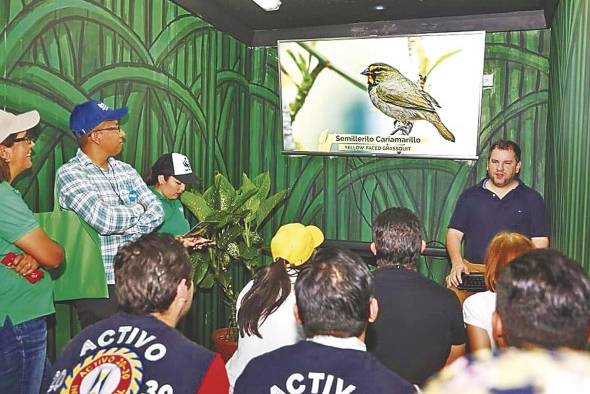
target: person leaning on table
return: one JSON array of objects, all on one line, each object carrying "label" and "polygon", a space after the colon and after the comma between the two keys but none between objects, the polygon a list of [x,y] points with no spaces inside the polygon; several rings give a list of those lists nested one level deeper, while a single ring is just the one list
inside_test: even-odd
[{"label": "person leaning on table", "polygon": [[[46,351],[47,337],[46,316],[54,313],[53,296],[53,282],[45,269],[58,267],[62,262],[64,255],[62,248],[47,236],[17,190],[10,185],[18,175],[32,166],[31,153],[34,145],[28,131],[39,123],[40,117],[36,110],[17,115],[0,110],[0,259],[6,261],[10,259],[10,253],[15,254],[14,265],[10,268],[0,263],[0,393],[37,393],[42,383],[47,363]],[[39,269],[43,272],[43,278],[32,284],[25,278]]]},{"label": "person leaning on table", "polygon": [[70,116],[70,127],[80,147],[73,158],[59,168],[56,177],[56,184],[60,205],[63,209],[71,210],[98,232],[108,291],[108,298],[91,299],[79,299],[74,301],[82,327],[86,327],[117,312],[117,304],[115,298],[115,279],[113,265],[114,257],[121,246],[138,238],[143,234],[150,233],[163,222],[163,210],[161,204],[147,187],[137,171],[130,165],[114,158],[122,152],[126,134],[118,122],[128,113],[128,108],[111,109],[103,103],[95,100],[91,100],[75,106]]}]

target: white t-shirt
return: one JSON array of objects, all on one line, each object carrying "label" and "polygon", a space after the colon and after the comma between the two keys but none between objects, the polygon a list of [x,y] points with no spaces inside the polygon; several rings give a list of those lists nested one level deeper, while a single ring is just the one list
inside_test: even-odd
[{"label": "white t-shirt", "polygon": [[493,350],[495,350],[496,346],[492,332],[492,315],[496,306],[496,293],[489,291],[477,293],[467,298],[463,304],[463,311],[464,323],[486,330]]},{"label": "white t-shirt", "polygon": [[[230,386],[230,392],[233,392],[233,388],[236,381],[250,360],[260,355],[271,351],[281,347],[294,344],[304,338],[303,330],[296,320],[293,312],[296,301],[293,286],[296,279],[297,271],[288,269],[292,285],[291,291],[283,303],[271,314],[270,314],[259,328],[259,332],[262,338],[255,335],[247,336],[238,338],[238,347],[235,353],[228,361],[226,365]],[[236,310],[239,311],[243,297],[252,287],[254,281],[249,281],[242,290],[238,297]]]}]

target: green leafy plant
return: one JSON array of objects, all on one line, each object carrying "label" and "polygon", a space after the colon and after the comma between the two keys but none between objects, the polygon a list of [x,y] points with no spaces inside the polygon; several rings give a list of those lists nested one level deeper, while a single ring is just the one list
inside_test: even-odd
[{"label": "green leafy plant", "polygon": [[223,174],[217,174],[212,185],[201,194],[196,192],[186,191],[181,195],[181,201],[199,221],[211,222],[206,236],[216,243],[191,255],[194,268],[194,285],[206,289],[217,283],[223,291],[229,311],[229,327],[235,327],[235,308],[238,295],[231,283],[232,276],[231,267],[235,264],[241,264],[252,274],[266,263],[262,256],[268,249],[264,244],[260,229],[272,211],[285,200],[288,190],[283,190],[271,195],[270,190],[271,183],[269,173],[265,172],[251,180],[243,173],[241,185],[237,190]]}]

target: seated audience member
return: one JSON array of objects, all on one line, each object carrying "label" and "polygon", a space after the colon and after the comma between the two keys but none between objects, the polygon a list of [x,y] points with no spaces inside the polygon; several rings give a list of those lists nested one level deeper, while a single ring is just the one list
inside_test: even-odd
[{"label": "seated audience member", "polygon": [[500,347],[510,347],[494,354],[490,352],[479,352],[469,357],[460,359],[445,369],[425,387],[424,394],[447,393],[506,393],[581,394],[590,392],[590,356],[583,349],[588,341],[590,330],[590,279],[580,266],[559,252],[551,249],[531,251],[514,260],[503,269],[496,282],[497,301],[493,319],[493,333]]},{"label": "seated audience member", "polygon": [[574,351],[563,349],[556,351],[551,351],[543,349],[520,349],[512,348],[499,353],[481,352],[462,358],[446,368],[435,378],[428,382],[422,394],[498,394],[502,393],[519,394],[585,394],[590,393],[590,355],[586,352]]},{"label": "seated audience member", "polygon": [[295,295],[292,289],[300,269],[311,257],[314,251],[325,239],[320,229],[314,226],[305,226],[299,223],[291,223],[281,226],[271,241],[271,251],[274,262],[269,266],[261,269],[239,294],[237,302],[237,321],[240,333],[237,350],[227,364],[228,376],[232,388],[248,362],[255,357],[283,346],[294,344],[303,338],[303,334],[294,317],[293,310],[295,303]]},{"label": "seated audience member", "polygon": [[190,341],[175,329],[176,324],[188,311],[193,300],[192,266],[186,251],[181,244],[169,235],[149,234],[121,247],[114,259],[117,298],[120,312],[85,329],[70,341],[54,365],[52,379],[48,393],[61,392],[86,394],[93,393],[190,393],[207,394],[228,393],[229,386],[224,364],[220,356]]},{"label": "seated audience member", "polygon": [[482,349],[496,349],[492,333],[492,317],[496,304],[496,295],[495,290],[497,277],[504,267],[517,257],[533,249],[534,245],[528,237],[517,233],[503,232],[496,235],[491,241],[486,252],[484,263],[486,268],[485,281],[488,291],[477,293],[467,298],[463,305],[463,315],[466,326],[469,347],[472,352]]},{"label": "seated audience member", "polygon": [[449,362],[464,354],[466,338],[460,303],[451,291],[417,273],[417,261],[426,244],[421,240],[419,219],[410,211],[404,208],[390,208],[378,215],[373,224],[373,241],[371,248],[377,259],[378,269],[374,272],[375,280],[375,295],[380,305],[380,317],[367,330],[367,347],[381,362],[407,380],[415,384],[422,385],[426,379]]},{"label": "seated audience member", "polygon": [[577,263],[555,250],[548,249],[532,251],[520,257],[503,269],[496,284],[497,299],[496,308],[492,321],[494,336],[499,346],[509,346],[522,348],[539,347],[551,349],[563,347],[582,350],[588,342],[590,335],[590,278]]},{"label": "seated audience member", "polygon": [[371,354],[367,353],[363,340],[367,322],[376,319],[379,305],[373,295],[373,280],[364,262],[357,256],[349,252],[332,248],[327,248],[318,251],[308,266],[301,271],[295,285],[296,304],[295,313],[303,327],[307,340],[266,353],[250,361],[236,383],[235,394],[270,393],[274,394],[297,393],[414,393],[414,387],[378,362]]}]

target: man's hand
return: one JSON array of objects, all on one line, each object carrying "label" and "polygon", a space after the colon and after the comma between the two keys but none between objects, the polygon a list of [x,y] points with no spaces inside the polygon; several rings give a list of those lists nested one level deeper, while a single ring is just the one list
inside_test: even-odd
[{"label": "man's hand", "polygon": [[39,266],[38,262],[31,256],[27,254],[20,254],[15,258],[14,263],[13,269],[18,273],[23,276],[25,276],[35,271]]},{"label": "man's hand", "polygon": [[461,275],[462,273],[469,274],[469,270],[466,264],[462,260],[452,264],[451,271],[446,279],[447,287],[458,287],[462,282]]},{"label": "man's hand", "polygon": [[469,274],[469,270],[463,261],[461,250],[461,244],[463,239],[464,233],[454,228],[449,228],[446,237],[446,245],[450,261],[452,266],[450,274],[447,276],[446,281],[448,287],[457,287],[462,282],[461,277],[461,273]]}]

